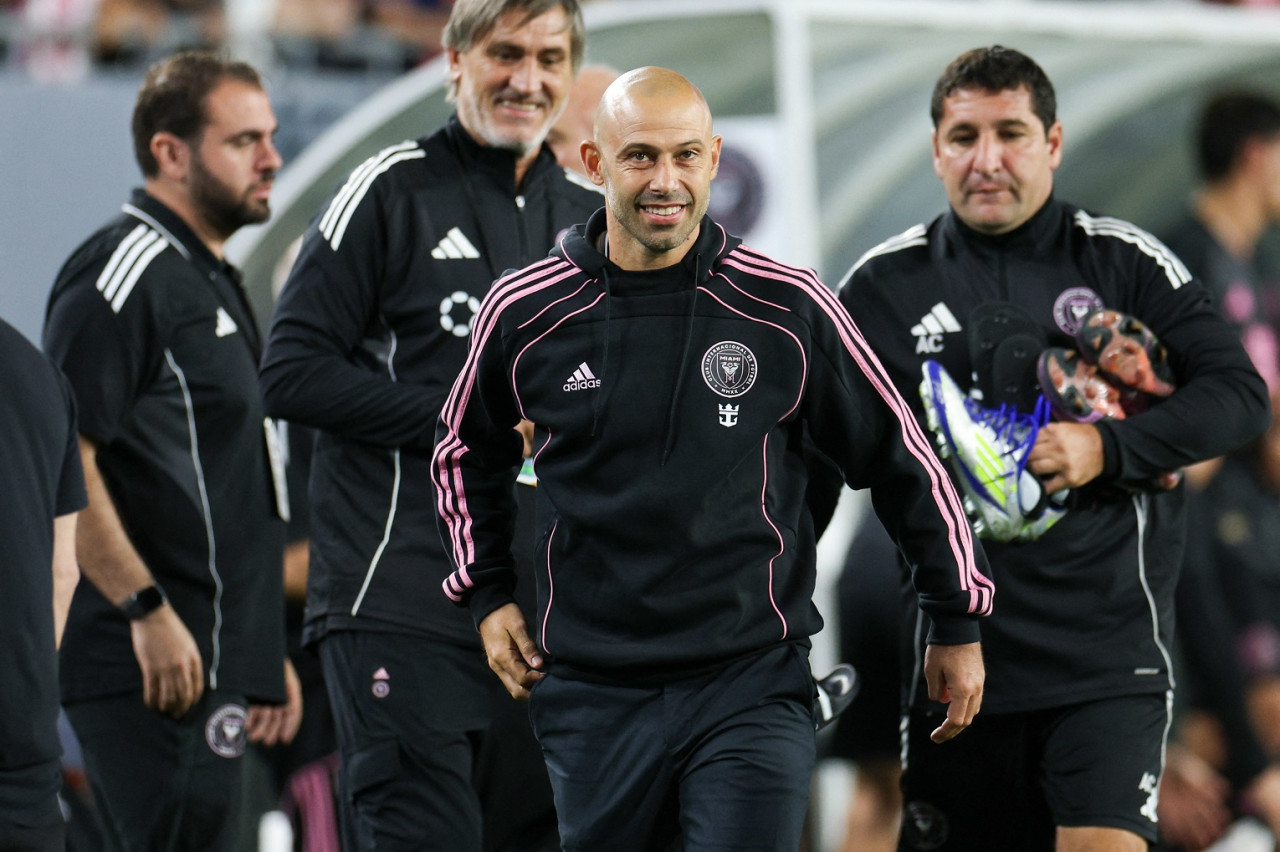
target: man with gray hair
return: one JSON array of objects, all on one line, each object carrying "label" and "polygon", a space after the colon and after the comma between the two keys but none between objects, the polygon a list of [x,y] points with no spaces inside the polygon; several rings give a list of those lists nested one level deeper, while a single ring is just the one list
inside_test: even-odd
[{"label": "man with gray hair", "polygon": [[[435,421],[464,360],[480,301],[503,270],[521,267],[544,256],[561,230],[588,217],[602,201],[591,185],[571,179],[544,144],[582,60],[584,31],[578,0],[457,0],[443,38],[455,115],[434,134],[387,148],[356,169],[309,228],[274,315],[261,373],[267,410],[319,430],[311,478],[312,546],[304,640],[320,653],[336,721],[341,759],[342,826],[347,848],[433,848],[464,850],[558,846],[547,775],[521,706],[510,701],[485,666],[476,627],[437,591],[451,568],[436,529],[430,467]],[[531,503],[533,488],[517,485],[515,468],[508,483],[521,503]]]}]

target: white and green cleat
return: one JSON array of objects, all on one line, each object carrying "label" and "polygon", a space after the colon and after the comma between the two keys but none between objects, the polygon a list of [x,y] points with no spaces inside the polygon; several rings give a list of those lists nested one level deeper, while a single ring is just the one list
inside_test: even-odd
[{"label": "white and green cleat", "polygon": [[929,429],[935,433],[941,456],[947,459],[955,471],[962,493],[963,504],[978,537],[1003,542],[1037,539],[1066,513],[1056,496],[1046,495],[1040,481],[1025,467],[1040,428],[1049,420],[1050,408],[1041,396],[1032,415],[1022,414],[1009,405],[989,410],[966,396],[938,361],[926,361],[923,366],[923,380],[920,390]]}]

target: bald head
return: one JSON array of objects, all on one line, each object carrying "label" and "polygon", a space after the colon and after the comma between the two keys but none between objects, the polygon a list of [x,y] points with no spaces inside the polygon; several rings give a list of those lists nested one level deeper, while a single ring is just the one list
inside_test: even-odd
[{"label": "bald head", "polygon": [[666,68],[647,66],[627,72],[612,82],[601,97],[595,118],[595,133],[597,140],[603,123],[608,126],[635,119],[638,115],[649,116],[676,116],[692,119],[704,118],[709,135],[711,126],[711,114],[706,101],[700,90],[681,74]]},{"label": "bald head", "polygon": [[593,139],[581,146],[588,178],[605,189],[609,258],[627,269],[659,268],[677,263],[695,242],[709,201],[710,183],[718,167],[721,139],[713,135],[711,113],[701,92],[686,77],[667,69],[646,66],[623,74],[604,91],[596,116]]}]

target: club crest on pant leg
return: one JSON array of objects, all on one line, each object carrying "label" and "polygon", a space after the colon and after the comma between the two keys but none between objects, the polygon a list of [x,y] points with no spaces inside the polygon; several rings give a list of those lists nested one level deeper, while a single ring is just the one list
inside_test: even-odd
[{"label": "club crest on pant leg", "polygon": [[239,758],[246,750],[246,708],[236,704],[223,704],[210,715],[205,727],[206,742],[214,753],[226,758]]}]

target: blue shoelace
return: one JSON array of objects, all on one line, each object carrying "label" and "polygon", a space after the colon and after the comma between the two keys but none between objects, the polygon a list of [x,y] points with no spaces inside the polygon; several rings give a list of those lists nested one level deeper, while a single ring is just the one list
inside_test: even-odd
[{"label": "blue shoelace", "polygon": [[976,422],[990,427],[1005,446],[1004,455],[1016,455],[1019,475],[1025,468],[1029,453],[1036,440],[1040,428],[1049,422],[1051,409],[1047,399],[1041,394],[1037,399],[1032,413],[1024,414],[1012,405],[1002,404],[997,408],[986,408],[976,401],[966,398],[964,402],[971,418]]}]

